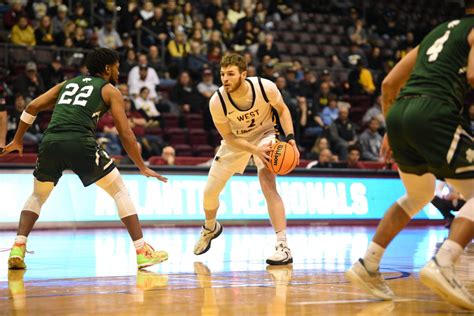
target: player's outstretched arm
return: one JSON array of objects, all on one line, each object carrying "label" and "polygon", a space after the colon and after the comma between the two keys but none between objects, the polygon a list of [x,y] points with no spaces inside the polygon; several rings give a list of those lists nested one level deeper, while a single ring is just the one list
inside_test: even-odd
[{"label": "player's outstretched arm", "polygon": [[382,86],[382,107],[384,115],[386,116],[391,106],[395,100],[399,93],[401,88],[405,85],[415,65],[418,54],[419,47],[418,46],[412,50],[403,58],[399,61],[386,77],[383,81]]},{"label": "player's outstretched arm", "polygon": [[0,157],[14,151],[18,151],[21,157],[23,150],[23,137],[26,132],[29,128],[34,122],[38,113],[42,111],[53,107],[55,104],[60,92],[63,83],[61,83],[56,85],[46,92],[33,100],[29,103],[22,114],[20,118],[19,125],[12,141],[3,148],[1,150]]},{"label": "player's outstretched arm", "polygon": [[470,47],[470,52],[468,57],[467,74],[467,79],[471,87],[474,87],[474,28],[470,33],[468,37],[468,42],[471,48]]},{"label": "player's outstretched arm", "polygon": [[166,183],[168,179],[164,177],[147,167],[144,162],[139,151],[136,138],[130,126],[125,112],[125,108],[122,95],[119,90],[110,84],[107,84],[102,91],[103,98],[105,103],[110,106],[110,110],[117,130],[122,143],[128,155],[139,169],[142,174],[148,177],[154,177]]}]

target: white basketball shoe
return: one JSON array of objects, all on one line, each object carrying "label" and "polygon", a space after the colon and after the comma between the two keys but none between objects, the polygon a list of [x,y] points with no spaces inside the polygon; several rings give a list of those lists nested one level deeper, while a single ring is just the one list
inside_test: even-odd
[{"label": "white basketball shoe", "polygon": [[290,249],[288,247],[286,242],[284,241],[277,241],[277,243],[275,247],[276,252],[270,257],[266,260],[266,263],[270,265],[285,265],[290,264],[294,261],[293,260]]},{"label": "white basketball shoe", "polygon": [[345,272],[345,276],[350,282],[358,287],[367,291],[373,295],[384,300],[392,300],[395,295],[386,282],[379,271],[373,272],[370,271],[365,267],[363,259],[359,259],[358,261],[354,263],[350,269]]},{"label": "white basketball shoe", "polygon": [[221,234],[223,230],[223,226],[218,222],[216,220],[216,224],[214,230],[211,231],[204,226],[202,227],[201,234],[199,239],[195,245],[194,249],[194,253],[195,255],[199,255],[203,254],[209,250],[211,246],[211,241],[216,238]]},{"label": "white basketball shoe", "polygon": [[443,267],[439,265],[435,257],[433,257],[420,271],[420,279],[422,283],[431,289],[442,298],[455,305],[470,310],[474,310],[474,298],[461,283],[457,278],[455,274],[454,265]]}]

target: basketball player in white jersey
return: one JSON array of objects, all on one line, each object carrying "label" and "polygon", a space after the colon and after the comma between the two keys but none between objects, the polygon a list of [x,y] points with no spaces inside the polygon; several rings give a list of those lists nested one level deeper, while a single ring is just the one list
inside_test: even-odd
[{"label": "basketball player in white jersey", "polygon": [[243,56],[236,54],[228,54],[221,59],[221,80],[223,84],[210,100],[210,111],[216,127],[223,139],[220,147],[211,166],[206,186],[204,192],[204,207],[206,219],[199,240],[194,247],[194,254],[199,255],[207,252],[210,248],[212,240],[220,235],[223,229],[221,224],[215,220],[219,204],[219,195],[229,178],[235,173],[243,173],[252,155],[258,170],[258,175],[262,191],[266,201],[271,221],[277,237],[276,252],[266,262],[271,265],[285,265],[293,262],[290,250],[287,245],[286,234],[286,219],[284,205],[281,198],[276,189],[276,175],[266,168],[272,143],[277,140],[275,126],[273,119],[274,109],[279,117],[281,125],[286,136],[286,141],[294,147],[299,164],[299,153],[295,142],[291,114],[275,84],[268,80],[255,77],[246,78],[247,65]]}]

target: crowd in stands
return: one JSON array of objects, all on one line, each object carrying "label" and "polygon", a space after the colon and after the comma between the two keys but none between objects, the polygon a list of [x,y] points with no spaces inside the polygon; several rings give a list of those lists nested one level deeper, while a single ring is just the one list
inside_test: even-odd
[{"label": "crowd in stands", "polygon": [[[297,141],[301,148],[302,158],[312,161],[308,167],[337,167],[364,168],[360,161],[381,162],[378,154],[385,130],[385,121],[381,110],[380,83],[396,62],[414,48],[428,31],[439,23],[458,14],[460,8],[440,0],[359,1],[339,0],[324,1],[316,0],[218,0],[196,1],[174,0],[150,1],[90,1],[32,1],[13,0],[0,5],[0,13],[3,17],[0,33],[0,145],[11,139],[18,124],[19,116],[28,102],[56,84],[88,71],[83,64],[85,52],[96,47],[115,48],[121,56],[119,89],[123,94],[130,123],[140,144],[144,158],[162,155],[167,164],[174,164],[174,156],[212,156],[220,138],[213,125],[208,108],[208,100],[220,85],[219,61],[226,52],[233,51],[243,54],[248,61],[248,76],[259,76],[274,81],[291,111],[294,122]],[[124,155],[112,117],[107,113],[99,122],[97,132],[98,141],[112,155]],[[51,116],[51,112],[44,112],[30,129],[25,138],[25,150],[35,152]],[[48,58],[40,58],[40,49],[50,48]],[[471,123],[474,118],[474,106],[470,106]]]}]

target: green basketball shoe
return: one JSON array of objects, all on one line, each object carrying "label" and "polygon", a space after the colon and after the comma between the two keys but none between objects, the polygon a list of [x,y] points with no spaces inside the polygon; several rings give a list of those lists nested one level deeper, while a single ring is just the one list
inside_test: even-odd
[{"label": "green basketball shoe", "polygon": [[152,246],[146,243],[145,242],[145,246],[141,249],[137,251],[137,264],[139,269],[142,269],[162,262],[167,260],[168,258],[168,253],[164,251],[155,251]]},{"label": "green basketball shoe", "polygon": [[8,261],[8,268],[11,269],[24,269],[26,268],[26,264],[24,263],[24,259],[26,251],[26,244],[24,243],[15,243],[11,249]]}]

